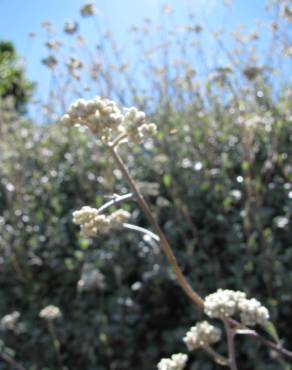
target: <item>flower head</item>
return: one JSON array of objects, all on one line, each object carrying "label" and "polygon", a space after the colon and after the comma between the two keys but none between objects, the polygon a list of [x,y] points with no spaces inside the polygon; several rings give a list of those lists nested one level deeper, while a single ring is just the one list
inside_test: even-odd
[{"label": "flower head", "polygon": [[139,143],[156,134],[156,124],[147,122],[145,113],[135,108],[134,107],[122,110],[118,106],[114,101],[107,99],[103,99],[99,97],[95,97],[94,99],[90,100],[79,99],[72,104],[65,115],[61,118],[61,122],[71,125],[77,124],[88,127],[92,133],[100,138],[105,142],[109,142],[121,134],[124,139],[131,142]]},{"label": "flower head", "polygon": [[17,322],[20,316],[20,313],[17,311],[15,311],[2,317],[1,321],[0,322],[0,329],[5,330],[14,330],[16,327]]},{"label": "flower head", "polygon": [[237,310],[239,301],[247,297],[244,292],[237,291],[219,289],[214,293],[209,295],[205,298],[204,307],[204,311],[206,315],[212,318],[219,318],[223,319],[231,316],[235,314]]},{"label": "flower head", "polygon": [[49,321],[52,320],[54,320],[61,317],[62,316],[61,312],[59,308],[53,305],[49,305],[42,309],[39,313],[39,317]]},{"label": "flower head", "polygon": [[257,324],[265,326],[269,320],[269,313],[267,308],[261,305],[261,303],[257,300],[253,298],[251,299],[244,299],[239,302],[239,304],[240,318],[242,323],[248,326],[254,326]]},{"label": "flower head", "polygon": [[117,210],[108,216],[98,213],[100,212],[96,209],[88,206],[84,206],[79,210],[73,212],[73,223],[80,225],[81,229],[81,233],[85,236],[90,237],[94,237],[99,233],[103,234],[108,233],[111,228],[118,228],[122,226],[122,224],[130,218],[130,213],[126,211],[122,210]]}]

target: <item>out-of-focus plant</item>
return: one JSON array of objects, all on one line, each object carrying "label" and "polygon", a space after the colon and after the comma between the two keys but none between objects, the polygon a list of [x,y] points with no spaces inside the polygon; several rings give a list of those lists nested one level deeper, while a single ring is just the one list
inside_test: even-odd
[{"label": "out-of-focus plant", "polygon": [[34,85],[26,78],[25,73],[23,68],[20,64],[14,47],[12,43],[5,41],[1,41],[0,44],[0,99],[4,100],[8,98],[12,99],[15,109],[21,112],[25,112],[27,104],[31,96]]},{"label": "out-of-focus plant", "polygon": [[[221,333],[219,329],[211,325],[206,321],[199,323],[188,332],[184,338],[185,343],[190,351],[201,347],[211,355],[216,363],[234,370],[238,369],[236,357],[236,353],[234,340],[236,335],[241,334],[250,335],[261,339],[263,343],[272,348],[284,357],[292,360],[292,352],[282,348],[281,343],[272,324],[269,320],[270,316],[268,309],[255,299],[247,299],[245,292],[218,289],[216,293],[210,294],[203,300],[189,284],[177,262],[170,244],[155,218],[148,203],[143,196],[118,152],[119,147],[126,143],[131,144],[142,143],[156,134],[157,129],[156,124],[147,122],[145,113],[133,107],[121,110],[115,102],[97,97],[88,101],[80,99],[72,104],[65,115],[61,118],[61,122],[70,126],[84,127],[89,133],[89,137],[95,141],[100,140],[117,166],[131,193],[120,196],[113,196],[113,200],[103,205],[97,209],[85,206],[73,213],[73,222],[81,227],[82,234],[87,237],[94,237],[101,233],[109,233],[117,226],[127,228],[138,231],[158,243],[167,258],[179,285],[191,301],[202,310],[211,319],[219,319],[223,322],[227,339],[228,357],[224,357],[211,346],[221,340]],[[145,229],[126,223],[131,215],[121,208],[108,216],[104,214],[107,209],[116,204],[127,201],[132,198],[136,201],[143,214],[152,227],[155,234]],[[158,365],[158,370],[184,370],[188,357],[184,354],[175,354],[169,359],[162,359]],[[259,335],[252,327],[260,325],[273,335],[274,342],[269,341]],[[239,315],[239,321],[233,319],[235,315]]]},{"label": "out-of-focus plant", "polygon": [[[122,196],[128,195],[121,171],[114,169],[102,145],[91,141],[85,132],[53,124],[72,99],[94,95],[107,96],[125,106],[136,106],[144,111],[157,126],[157,139],[142,146],[131,145],[131,151],[121,146],[120,155],[125,158],[130,172],[147,201],[162,230],[170,241],[185,276],[201,297],[218,289],[244,290],[248,297],[255,297],[267,307],[284,343],[281,347],[291,347],[291,236],[289,229],[292,211],[291,158],[292,153],[291,90],[288,75],[290,53],[288,1],[270,1],[271,23],[256,26],[256,31],[240,28],[229,37],[223,32],[214,32],[192,13],[185,25],[176,26],[168,7],[161,18],[163,24],[157,25],[147,19],[131,29],[134,53],[129,56],[108,31],[102,28],[98,13],[92,3],[81,14],[82,18],[64,23],[65,38],[59,41],[51,23],[45,21],[46,42],[43,62],[52,77],[51,90],[47,101],[37,103],[37,123],[44,117],[51,125],[41,126],[22,120],[9,101],[1,102],[0,127],[0,243],[1,326],[1,351],[30,370],[67,368],[71,369],[126,370],[133,368],[148,370],[170,354],[186,351],[182,339],[189,330],[190,322],[203,321],[202,312],[196,311],[178,287],[173,274],[165,263],[153,234],[139,236],[149,224],[132,202],[126,202],[122,216],[132,215],[125,223],[135,234],[122,231],[114,192]],[[275,350],[267,351],[257,342],[238,334],[236,340],[238,363],[248,369],[281,370],[285,365]],[[86,203],[99,210],[106,199],[112,204],[102,221],[105,231],[113,219],[115,232],[100,234],[94,242],[77,232],[70,215]],[[189,354],[188,370],[212,369],[216,366],[199,350]],[[63,318],[53,322],[55,342],[47,322],[38,316],[43,308],[52,305],[59,308]],[[89,45],[82,34],[82,22],[91,22],[97,33],[97,45]],[[178,353],[159,366],[184,364],[186,357]],[[224,345],[219,341],[217,352],[224,353]],[[17,316],[14,326],[5,324]],[[0,361],[3,370],[8,366]]]}]

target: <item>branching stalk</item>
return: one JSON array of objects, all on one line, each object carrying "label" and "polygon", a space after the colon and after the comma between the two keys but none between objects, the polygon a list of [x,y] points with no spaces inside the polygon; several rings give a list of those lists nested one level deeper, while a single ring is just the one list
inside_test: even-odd
[{"label": "branching stalk", "polygon": [[122,172],[123,176],[134,196],[137,202],[148,221],[159,238],[159,242],[161,247],[167,258],[176,276],[178,282],[181,287],[188,297],[198,306],[202,309],[204,305],[204,301],[192,288],[187,281],[182,272],[173,253],[171,248],[165,235],[161,229],[159,225],[153,216],[149,206],[136,186],[124,163],[118,154],[115,147],[113,145],[105,144],[108,149],[118,168]]},{"label": "branching stalk", "polygon": [[223,320],[227,337],[228,354],[229,360],[229,364],[230,370],[238,370],[236,362],[235,352],[234,341],[234,337],[236,332],[231,328],[229,323],[227,319],[225,319]]}]

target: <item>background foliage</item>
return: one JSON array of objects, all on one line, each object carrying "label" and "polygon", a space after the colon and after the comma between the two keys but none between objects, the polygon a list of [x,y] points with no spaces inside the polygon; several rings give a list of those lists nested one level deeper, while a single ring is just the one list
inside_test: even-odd
[{"label": "background foliage", "polygon": [[20,112],[24,112],[29,99],[31,97],[33,88],[33,83],[29,82],[26,77],[23,69],[16,54],[15,48],[12,43],[5,41],[1,41],[0,44],[0,99],[3,100],[9,97],[13,99],[13,103],[16,110]]},{"label": "background foliage", "polygon": [[[159,249],[137,234],[121,231],[89,241],[81,237],[71,219],[72,211],[84,205],[99,206],[106,201],[105,196],[127,191],[119,173],[110,161],[103,148],[91,142],[84,132],[54,124],[41,126],[20,117],[12,106],[2,101],[0,120],[0,158],[0,272],[1,299],[0,312],[2,316],[18,310],[21,315],[19,321],[10,329],[1,328],[2,350],[13,356],[28,369],[60,369],[47,326],[38,316],[39,311],[48,304],[59,306],[64,316],[56,324],[63,366],[68,369],[123,370],[137,368],[144,370],[153,369],[160,358],[185,349],[181,339],[187,330],[201,315],[179,289]],[[246,63],[238,69],[236,60],[230,69],[216,66],[202,75],[193,72],[193,64],[181,65],[178,75],[166,74],[167,64],[162,64],[159,79],[152,64],[144,63],[151,77],[149,89],[142,94],[135,90],[125,96],[119,82],[113,79],[107,97],[124,98],[146,109],[158,126],[158,138],[144,147],[123,148],[122,154],[159,220],[191,285],[203,296],[220,287],[243,290],[269,307],[274,322],[287,347],[292,347],[291,326],[291,278],[292,239],[289,231],[292,209],[291,145],[292,135],[291,90],[282,75],[276,80],[271,70],[272,63],[262,64],[251,49],[244,45],[245,53],[250,53]],[[240,338],[237,342],[240,369],[283,369],[275,356],[254,342]],[[88,292],[78,292],[77,285],[85,263],[92,263],[105,276],[105,286]],[[201,352],[193,354],[188,369],[219,369]],[[132,211],[132,223],[149,227],[133,202],[124,208]],[[278,26],[282,36],[287,21],[283,18]],[[283,50],[283,44],[277,38],[276,50]],[[283,63],[284,56],[279,52],[279,60]],[[135,86],[134,73],[131,86]]]}]

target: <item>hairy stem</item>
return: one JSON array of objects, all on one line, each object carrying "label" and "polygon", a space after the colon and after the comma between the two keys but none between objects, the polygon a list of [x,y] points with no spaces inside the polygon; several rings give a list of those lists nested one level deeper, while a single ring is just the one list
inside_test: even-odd
[{"label": "hairy stem", "polygon": [[234,341],[235,331],[231,328],[229,323],[227,319],[225,319],[223,320],[227,337],[228,354],[229,360],[229,366],[231,370],[238,370],[236,362],[235,353]]},{"label": "hairy stem", "polygon": [[155,232],[159,238],[159,242],[161,247],[167,258],[176,276],[178,282],[181,287],[188,297],[197,305],[201,308],[205,305],[203,300],[191,287],[184,276],[179,266],[170,246],[166,237],[156,220],[153,216],[149,206],[136,186],[124,163],[113,146],[106,144],[107,147],[119,170],[122,172],[123,176],[134,196],[142,211]]}]

